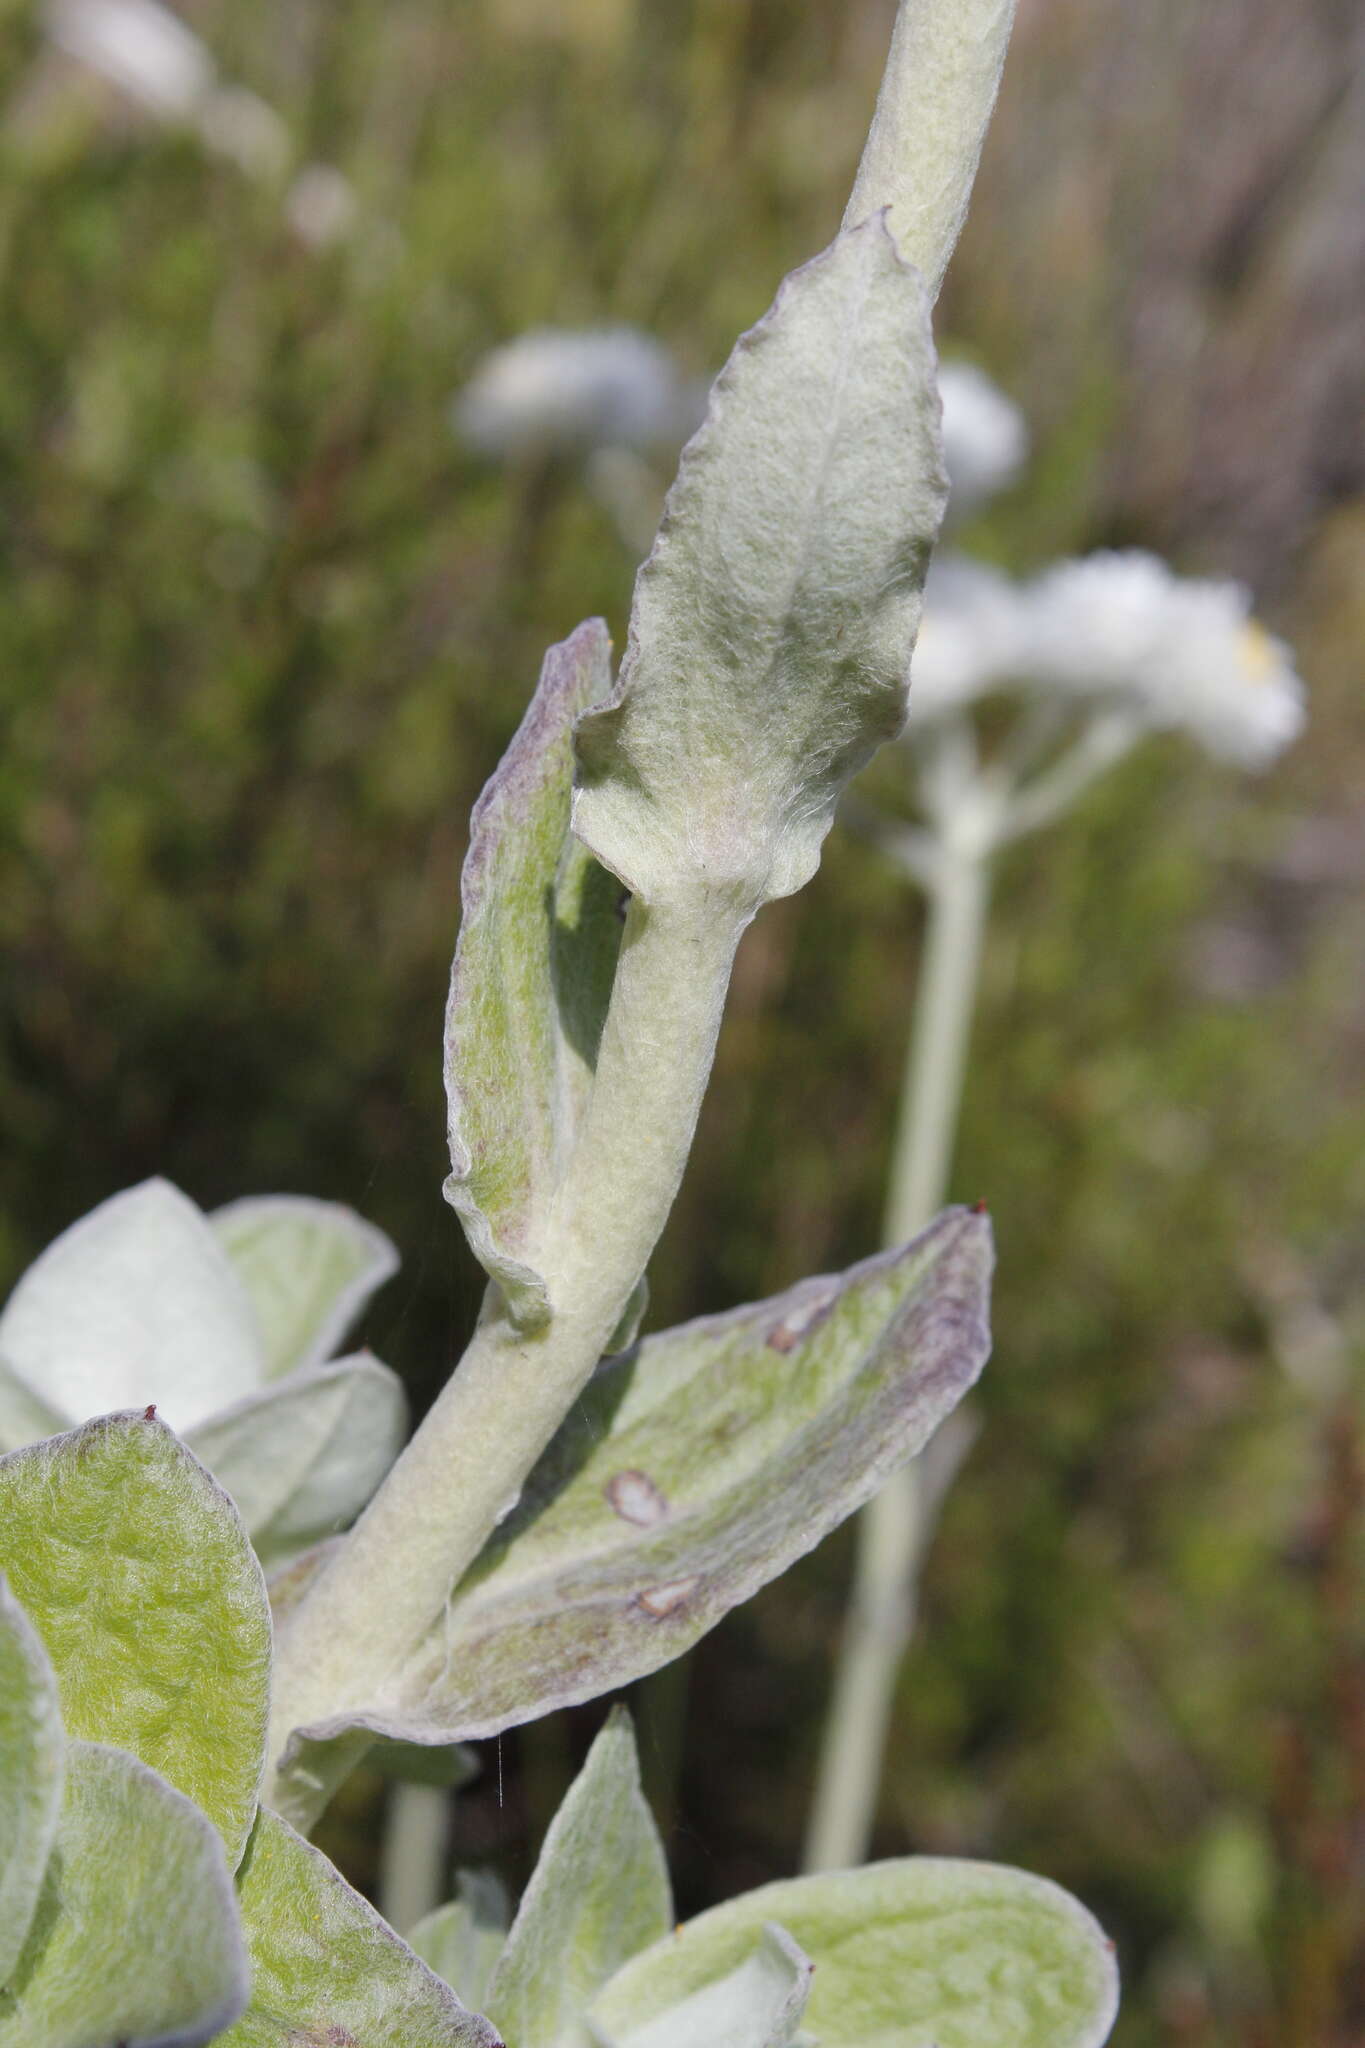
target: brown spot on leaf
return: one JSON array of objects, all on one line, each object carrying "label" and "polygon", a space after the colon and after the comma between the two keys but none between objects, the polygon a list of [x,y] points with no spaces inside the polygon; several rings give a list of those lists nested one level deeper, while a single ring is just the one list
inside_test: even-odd
[{"label": "brown spot on leaf", "polygon": [[811,1292],[798,1299],[769,1332],[766,1340],[768,1347],[785,1354],[793,1350],[798,1342],[826,1318],[838,1299],[838,1286],[818,1292]]},{"label": "brown spot on leaf", "polygon": [[650,1477],[642,1471],[629,1469],[616,1474],[605,1486],[604,1493],[614,1512],[623,1519],[641,1527],[653,1526],[665,1519],[669,1511],[668,1502]]},{"label": "brown spot on leaf", "polygon": [[696,1575],[688,1578],[669,1582],[646,1591],[638,1596],[638,1605],[654,1619],[663,1619],[677,1611],[694,1593],[700,1582]]}]

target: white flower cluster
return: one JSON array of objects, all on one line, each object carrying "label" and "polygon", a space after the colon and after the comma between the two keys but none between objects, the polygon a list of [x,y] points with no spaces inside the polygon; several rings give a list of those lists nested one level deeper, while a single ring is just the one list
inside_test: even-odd
[{"label": "white flower cluster", "polygon": [[[208,150],[235,163],[246,174],[270,180],[284,174],[293,148],[287,125],[274,108],[250,89],[222,79],[210,49],[162,0],[46,0],[43,19],[48,39],[55,48],[113,88],[125,102],[157,121],[193,129]],[[354,194],[343,174],[332,165],[305,165],[285,195],[287,221],[304,242],[319,249],[339,240],[350,228],[355,210]]]},{"label": "white flower cluster", "polygon": [[964,709],[1014,680],[1020,670],[1024,606],[1020,588],[1002,572],[962,555],[946,553],[934,556],[926,582],[923,613],[911,668],[909,719],[912,726],[922,726]]},{"label": "white flower cluster", "polygon": [[286,127],[277,112],[244,87],[219,82],[216,64],[206,45],[174,12],[156,0],[47,0],[44,17],[48,37],[57,48],[102,78],[136,106],[158,119],[196,127],[208,146],[258,175],[278,171],[289,155]]},{"label": "white flower cluster", "polygon": [[584,456],[604,447],[644,451],[679,446],[699,421],[702,407],[697,393],[660,342],[627,325],[577,331],[545,327],[528,331],[486,355],[452,405],[453,422],[460,437],[477,452],[504,461],[536,454]]},{"label": "white flower cluster", "polygon": [[[1001,690],[1066,699],[1080,709],[1119,710],[1147,730],[1183,730],[1214,755],[1250,768],[1267,765],[1297,736],[1304,722],[1304,693],[1289,650],[1253,620],[1248,592],[1237,583],[1183,578],[1153,554],[1130,549],[1061,562],[1023,584],[959,555],[936,559],[926,586],[924,615],[912,668],[909,724],[922,728]],[[1004,481],[1011,472],[1002,459],[995,472]],[[983,477],[988,465],[983,460],[970,474]],[[945,395],[945,435],[951,417]]]},{"label": "white flower cluster", "polygon": [[1029,438],[1023,412],[977,366],[951,360],[940,365],[939,377],[945,462],[951,486],[949,517],[954,524],[965,519],[1018,478],[1028,454]]},{"label": "white flower cluster", "polygon": [[1304,694],[1288,648],[1253,620],[1248,590],[1236,583],[1181,578],[1153,554],[1133,551],[1100,553],[1047,570],[1025,593],[1029,673],[1080,698],[1100,698],[1132,710],[1150,729],[1187,731],[1212,754],[1252,768],[1268,764],[1297,736],[1304,722]]}]

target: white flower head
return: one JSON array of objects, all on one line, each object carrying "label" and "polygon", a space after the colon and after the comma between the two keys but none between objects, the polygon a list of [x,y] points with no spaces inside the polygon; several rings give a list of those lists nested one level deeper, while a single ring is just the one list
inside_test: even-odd
[{"label": "white flower head", "polygon": [[149,112],[163,119],[188,120],[195,117],[214,85],[214,61],[204,44],[172,11],[153,0],[48,0],[44,17],[47,34],[59,48],[88,67]]},{"label": "white flower head", "polygon": [[314,249],[327,249],[343,239],[354,225],[357,209],[355,192],[346,176],[335,166],[320,162],[304,165],[290,185],[285,201],[286,216],[292,229],[307,246]]},{"label": "white flower head", "polygon": [[1029,450],[1029,435],[1022,411],[979,369],[967,363],[946,362],[940,366],[939,375],[945,460],[951,486],[949,517],[955,523],[965,519],[1018,478]]},{"label": "white flower head", "polygon": [[1154,730],[1185,730],[1212,754],[1251,768],[1267,765],[1297,736],[1304,722],[1304,693],[1288,648],[1270,635],[1252,618],[1248,591],[1237,583],[1182,578],[1156,556],[1138,550],[1099,553],[1046,570],[1026,591],[1027,669],[1040,686],[1060,688],[1082,698],[1108,700],[1129,709]]},{"label": "white flower head", "polygon": [[923,612],[911,668],[907,726],[913,730],[963,709],[1015,678],[1025,651],[1024,609],[1018,587],[1000,571],[951,553],[934,559],[926,581]]},{"label": "white flower head", "polygon": [[680,444],[700,418],[695,392],[661,343],[631,327],[575,331],[545,328],[528,331],[485,357],[452,405],[453,424],[464,442],[482,454],[506,460],[537,453],[579,455],[610,446],[646,450]]},{"label": "white flower head", "polygon": [[266,178],[278,177],[287,164],[292,149],[288,127],[278,112],[247,87],[227,84],[209,93],[198,118],[199,131],[206,146],[250,175]]}]

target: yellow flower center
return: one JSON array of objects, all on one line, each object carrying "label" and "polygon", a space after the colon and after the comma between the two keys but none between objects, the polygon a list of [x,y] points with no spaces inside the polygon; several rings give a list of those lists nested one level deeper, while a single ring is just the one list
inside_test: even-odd
[{"label": "yellow flower center", "polygon": [[1249,681],[1262,684],[1270,680],[1277,666],[1275,642],[1257,620],[1247,620],[1240,636],[1239,651],[1243,671]]}]

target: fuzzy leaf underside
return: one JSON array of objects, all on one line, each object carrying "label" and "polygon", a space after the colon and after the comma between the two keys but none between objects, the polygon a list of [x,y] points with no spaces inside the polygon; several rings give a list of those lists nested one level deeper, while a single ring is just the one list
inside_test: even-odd
[{"label": "fuzzy leaf underside", "polygon": [[216,2038],[245,2004],[249,1980],[232,1884],[219,1836],[202,1813],[154,1772],[121,1750],[77,1741],[68,1748],[65,1792],[57,1836],[27,1947],[0,1997],[0,2048],[189,2048]]},{"label": "fuzzy leaf underside", "polygon": [[64,1431],[69,1425],[69,1420],[40,1398],[4,1360],[0,1357],[0,1455]]},{"label": "fuzzy leaf underside", "polygon": [[176,1428],[184,1430],[257,1389],[261,1380],[261,1351],[254,1311],[223,1249],[197,1207],[168,1182],[153,1179],[106,1200],[55,1240],[23,1275],[0,1316],[0,1354],[43,1403],[71,1424],[116,1409],[154,1404]]},{"label": "fuzzy leaf underside", "polygon": [[182,1443],[158,1420],[125,1414],[106,1417],[0,1460],[0,1565],[42,1641],[57,1675],[63,1720],[70,1736],[114,1744],[135,1754],[203,1809],[220,1829],[234,1865],[251,1826],[264,1758],[272,1627],[263,1579],[234,1506]]},{"label": "fuzzy leaf underside", "polygon": [[987,1356],[991,1232],[986,1217],[952,1209],[906,1247],[754,1305],[647,1338],[635,1350],[604,1362],[529,1480],[522,1499],[453,1594],[445,1615],[384,1700],[306,1732],[323,1741],[357,1725],[396,1739],[436,1742],[476,1739],[621,1686],[673,1659],[853,1512],[919,1449],[974,1382]]},{"label": "fuzzy leaf underside", "polygon": [[924,577],[946,500],[933,343],[924,280],[903,262],[880,215],[851,230],[784,282],[771,312],[740,340],[713,390],[706,421],[685,451],[654,550],[637,579],[627,650],[613,699],[579,722],[574,831],[646,904],[720,892],[746,913],[810,879],[843,784],[900,726]]},{"label": "fuzzy leaf underside", "polygon": [[338,1873],[328,1859],[267,1809],[261,1809],[237,1882],[253,1977],[249,2008],[223,2038],[224,2048],[443,2048],[502,2048],[494,2027],[463,2004]]},{"label": "fuzzy leaf underside", "polygon": [[472,2008],[483,2009],[492,1975],[506,1940],[510,1916],[505,1889],[491,1872],[462,1870],[456,1874],[456,1897],[421,1920],[408,1937],[413,1950]]},{"label": "fuzzy leaf underside", "polygon": [[[590,2020],[591,2037],[598,2048],[699,2048],[789,2048],[802,2039],[801,2024],[813,1979],[813,1965],[782,1927],[770,1924],[762,1928],[751,1953],[728,1974],[701,1986],[674,2006],[609,2035],[599,2022]],[[649,2007],[647,1984],[643,2003]]]},{"label": "fuzzy leaf underside", "polygon": [[344,1205],[298,1196],[245,1197],[214,1212],[208,1219],[253,1307],[264,1348],[264,1374],[270,1380],[330,1358],[376,1289],[399,1269],[398,1253],[386,1235]]},{"label": "fuzzy leaf underside", "polygon": [[445,1189],[477,1257],[501,1288],[516,1320],[533,1325],[549,1313],[546,1283],[536,1264],[538,1236],[563,1168],[589,1085],[620,941],[619,887],[569,835],[573,721],[610,688],[610,642],[603,623],[593,619],[548,651],[528,712],[475,808],[462,880],[463,911],[447,1006],[445,1056],[452,1172]]},{"label": "fuzzy leaf underside", "polygon": [[664,1849],[641,1789],[635,1743],[628,1716],[619,1709],[610,1716],[549,1829],[537,1865],[492,1976],[487,1995],[487,2011],[512,2042],[536,2048],[592,2048],[582,2017],[586,2005],[624,1962],[666,1934],[673,1915]]},{"label": "fuzzy leaf underside", "polygon": [[407,1402],[398,1377],[366,1353],[349,1358],[305,1367],[189,1433],[189,1445],[235,1502],[264,1567],[274,1569],[350,1522],[371,1496],[401,1450],[407,1427]]},{"label": "fuzzy leaf underside", "polygon": [[815,1976],[804,2023],[822,2048],[1101,2048],[1116,2017],[1117,1983],[1112,1947],[1090,1915],[1068,1894],[1042,1878],[1000,1866],[917,1857],[769,1885],[704,1914],[625,1966],[593,2005],[593,2018],[612,2038],[655,2019],[740,1965],[764,1924],[778,1923],[814,1962]]},{"label": "fuzzy leaf underside", "polygon": [[56,1679],[37,1633],[4,1582],[0,1578],[0,1987],[7,1985],[27,1938],[57,1829],[62,1797],[65,1739],[60,1715]]}]

